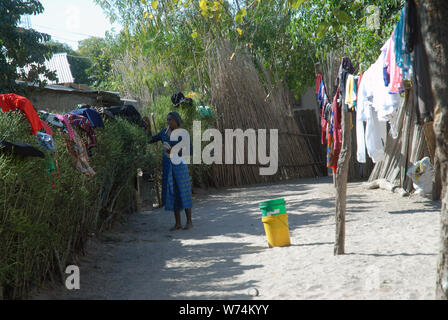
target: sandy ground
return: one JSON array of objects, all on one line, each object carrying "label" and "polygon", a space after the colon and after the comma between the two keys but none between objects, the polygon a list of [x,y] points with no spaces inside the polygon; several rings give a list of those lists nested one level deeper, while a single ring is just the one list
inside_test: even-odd
[{"label": "sandy ground", "polygon": [[[440,203],[416,197],[404,198],[384,190],[365,190],[360,183],[350,184],[348,190],[348,207],[346,233],[346,255],[334,257],[333,250],[335,234],[334,191],[331,177],[223,190],[196,197],[194,204],[194,230],[167,231],[175,223],[172,214],[161,209],[132,215],[126,223],[104,237],[91,242],[88,256],[80,260],[81,290],[69,291],[64,287],[45,289],[33,295],[33,299],[246,299],[260,300],[319,299],[434,299],[439,233]],[[267,243],[258,206],[259,202],[281,197],[286,199],[292,246],[269,249]],[[259,292],[259,296],[251,296],[248,291],[255,287]]]}]

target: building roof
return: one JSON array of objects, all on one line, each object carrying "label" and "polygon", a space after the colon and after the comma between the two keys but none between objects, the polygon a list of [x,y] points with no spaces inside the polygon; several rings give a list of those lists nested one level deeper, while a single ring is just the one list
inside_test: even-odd
[{"label": "building roof", "polygon": [[[47,69],[51,71],[55,71],[58,79],[58,81],[51,81],[47,79],[42,75],[39,76],[41,81],[46,80],[48,84],[74,83],[75,80],[73,76],[71,71],[69,61],[68,63],[67,53],[58,53],[53,55],[53,56],[50,60],[46,60],[44,64]],[[27,74],[30,70],[30,66],[25,66],[23,69]]]}]

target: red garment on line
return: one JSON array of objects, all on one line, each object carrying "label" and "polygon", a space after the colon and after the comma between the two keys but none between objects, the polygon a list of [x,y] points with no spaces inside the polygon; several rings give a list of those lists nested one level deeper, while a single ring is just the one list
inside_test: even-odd
[{"label": "red garment on line", "polygon": [[41,124],[46,133],[52,136],[53,136],[53,132],[51,128],[47,125],[45,121],[41,120]]},{"label": "red garment on line", "polygon": [[319,91],[321,83],[323,78],[322,74],[317,74],[316,81],[316,95],[319,94]]},{"label": "red garment on line", "polygon": [[32,134],[36,135],[39,130],[43,128],[40,119],[31,102],[31,101],[26,98],[16,94],[2,94],[0,97],[0,105],[3,112],[13,111],[14,110],[19,109],[24,112],[26,117],[30,123],[32,128]]},{"label": "red garment on line", "polygon": [[342,110],[338,101],[340,93],[340,88],[338,88],[332,104],[333,120],[333,131],[334,139],[333,146],[334,154],[339,155],[340,152],[342,147]]},{"label": "red garment on line", "polygon": [[327,122],[325,118],[325,107],[322,107],[321,110],[321,130],[322,128],[321,137],[321,144],[323,145],[327,145]]}]

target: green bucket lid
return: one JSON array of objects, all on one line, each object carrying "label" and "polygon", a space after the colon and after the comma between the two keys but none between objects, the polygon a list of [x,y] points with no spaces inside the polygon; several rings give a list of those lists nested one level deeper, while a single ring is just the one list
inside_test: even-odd
[{"label": "green bucket lid", "polygon": [[260,208],[272,207],[273,206],[285,205],[285,201],[282,197],[281,199],[277,199],[263,202],[262,201],[259,205]]}]

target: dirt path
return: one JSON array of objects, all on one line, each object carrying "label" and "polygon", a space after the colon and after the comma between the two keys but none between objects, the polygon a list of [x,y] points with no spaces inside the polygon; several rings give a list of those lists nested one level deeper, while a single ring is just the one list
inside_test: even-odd
[{"label": "dirt path", "polygon": [[[34,299],[292,299],[434,299],[439,232],[440,204],[416,197],[404,198],[383,190],[364,190],[360,183],[349,184],[346,255],[333,257],[333,243],[335,234],[334,213],[334,191],[331,178],[323,178],[224,190],[200,196],[194,202],[194,230],[169,232],[174,220],[172,214],[161,210],[132,215],[128,222],[106,237],[106,241],[93,241],[90,245],[89,255],[81,260],[81,290],[71,292],[64,288],[47,289],[34,296]],[[287,200],[292,247],[268,249],[258,205],[261,201],[281,197]],[[259,290],[259,297],[249,296],[248,290],[254,287]]]}]

